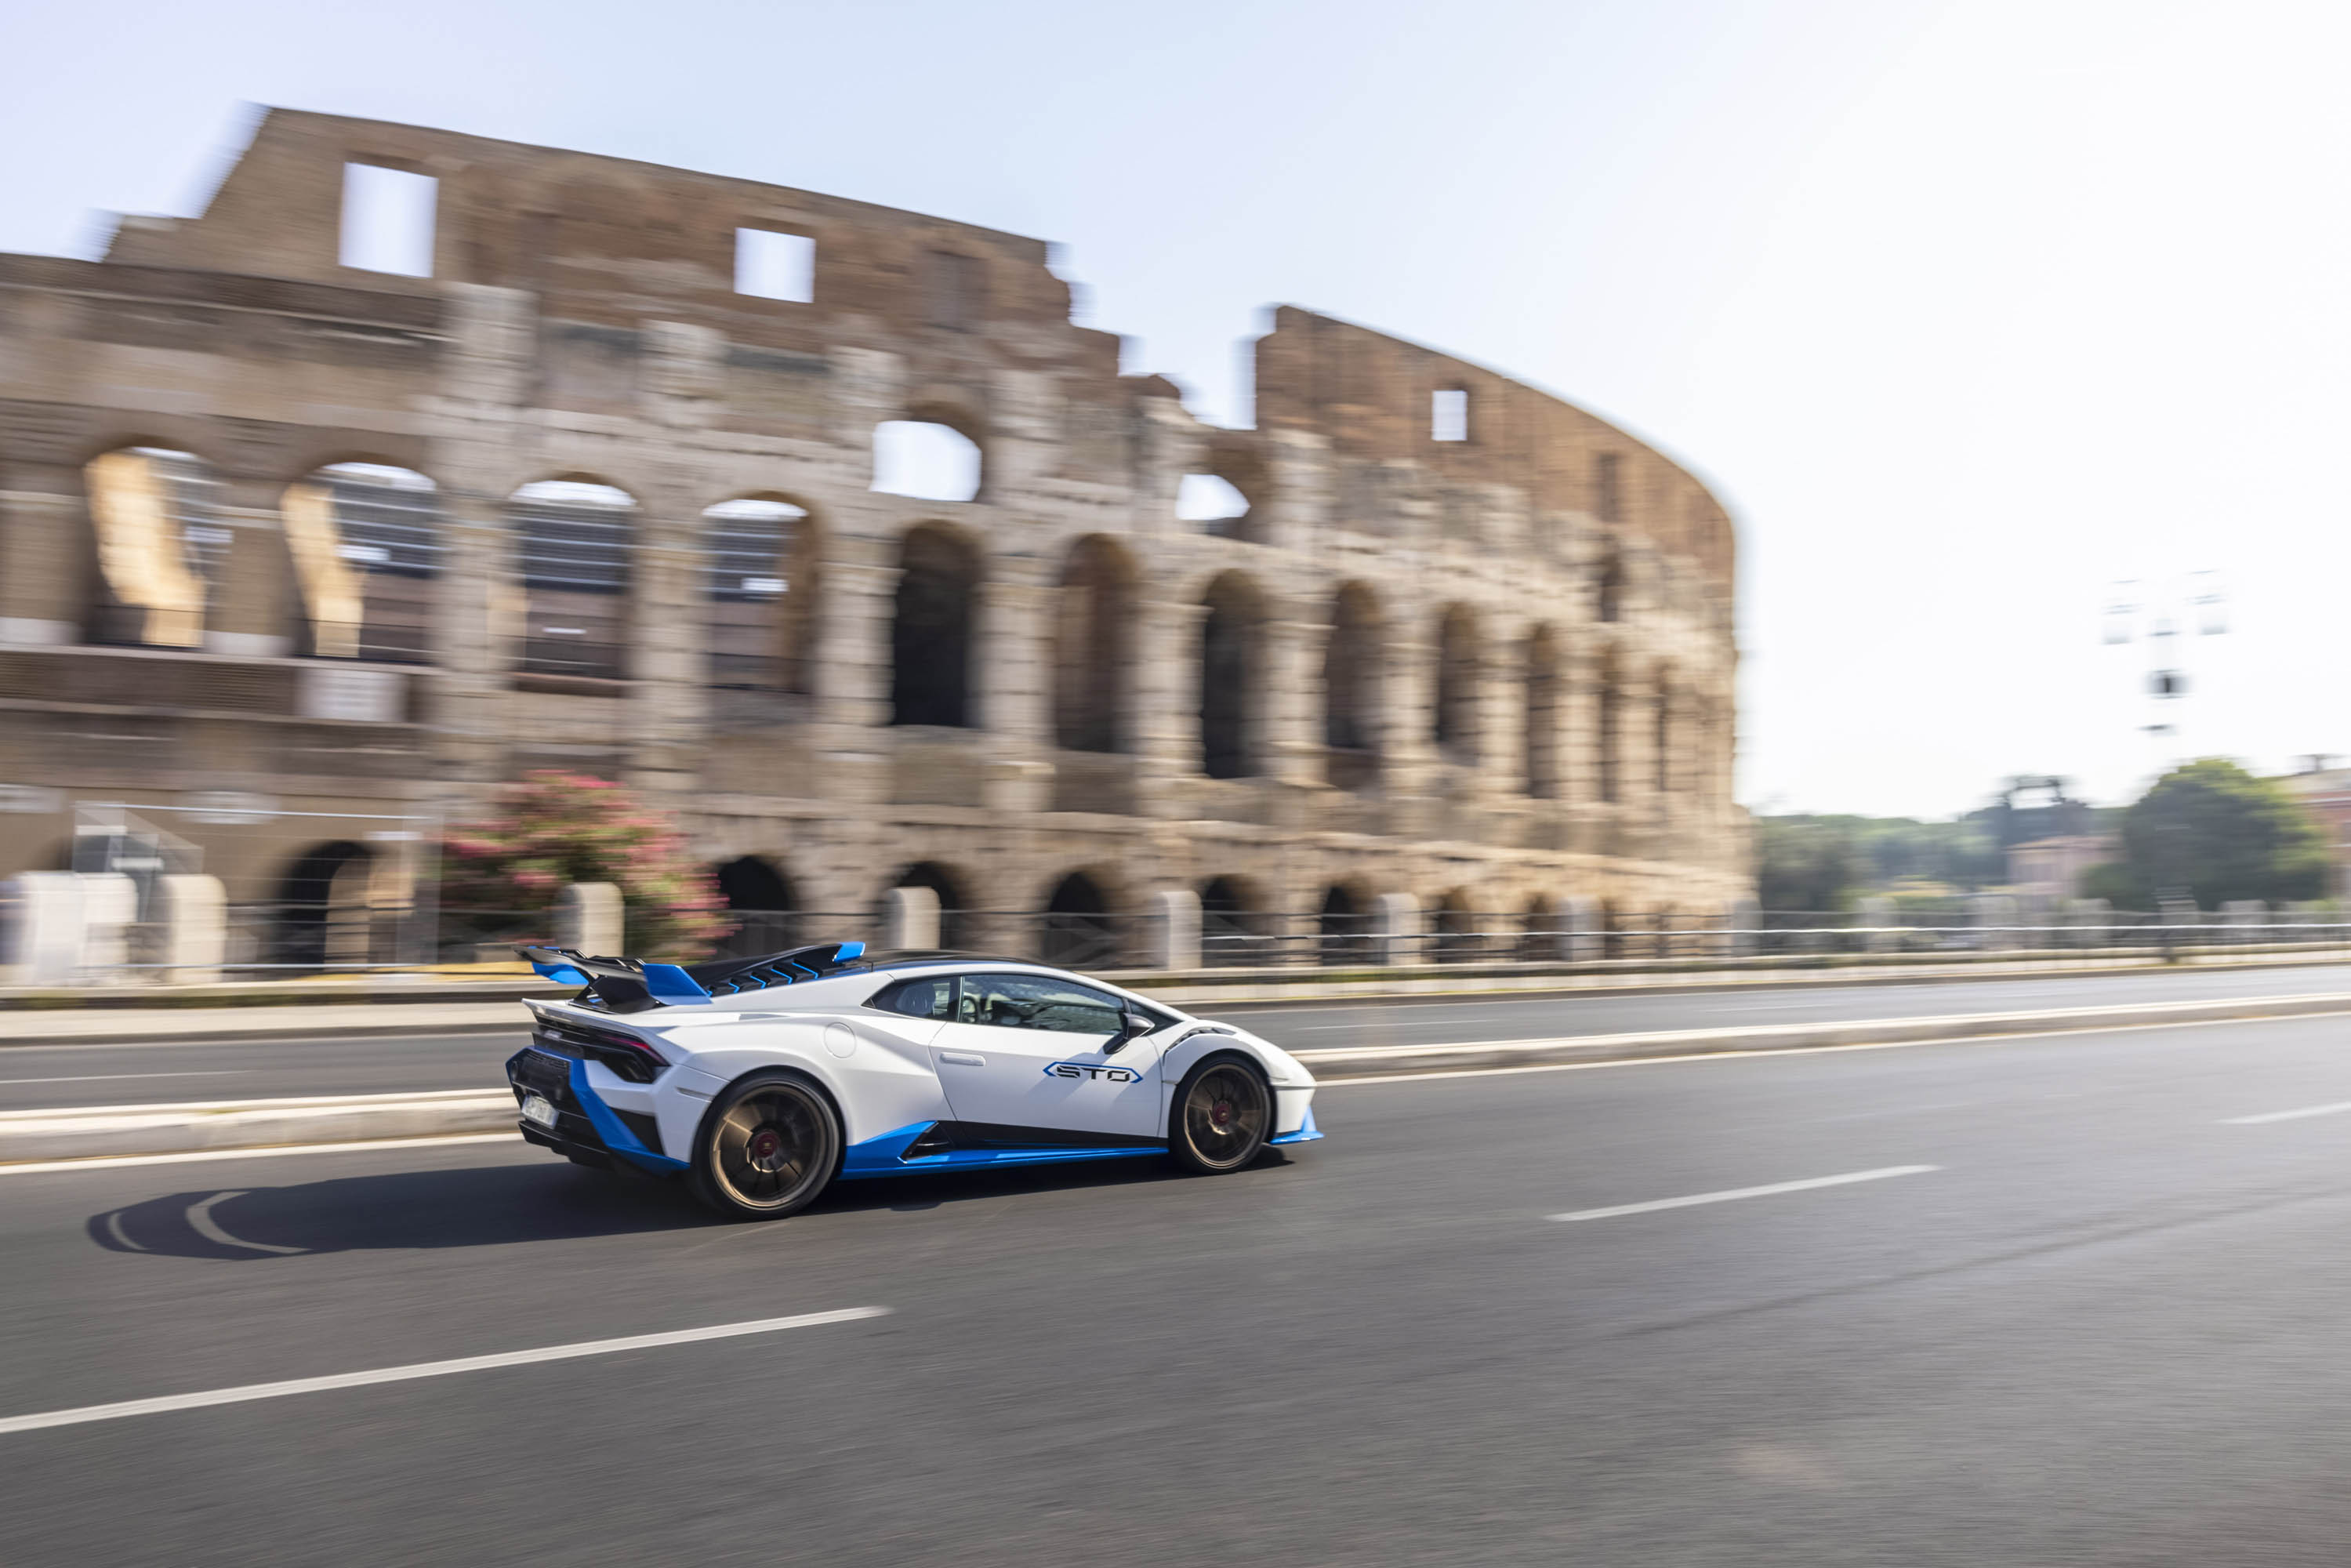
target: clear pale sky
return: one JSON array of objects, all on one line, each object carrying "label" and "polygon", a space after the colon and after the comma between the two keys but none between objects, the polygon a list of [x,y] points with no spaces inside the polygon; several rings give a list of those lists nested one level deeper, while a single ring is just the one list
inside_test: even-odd
[{"label": "clear pale sky", "polygon": [[[1238,351],[1264,304],[1289,300],[1445,348],[1570,397],[1678,455],[1712,483],[1740,519],[1745,800],[1760,809],[1942,814],[1973,806],[2011,772],[2066,773],[2098,800],[2125,800],[2168,751],[2224,752],[2273,769],[2309,751],[2351,752],[2344,444],[2351,422],[2351,96],[2342,86],[2351,6],[2070,0],[1581,0],[1165,5],[409,0],[395,8],[260,3],[79,6],[13,0],[0,18],[14,66],[0,108],[0,250],[90,254],[109,211],[193,213],[257,102],[385,118],[724,172],[943,214],[1058,241],[1086,322],[1129,335],[1128,368],[1170,372],[1208,418],[1247,418]],[[2226,574],[2232,630],[2185,651],[2195,685],[2176,744],[2147,740],[2142,650],[2099,642],[2108,582],[2196,569]]]}]

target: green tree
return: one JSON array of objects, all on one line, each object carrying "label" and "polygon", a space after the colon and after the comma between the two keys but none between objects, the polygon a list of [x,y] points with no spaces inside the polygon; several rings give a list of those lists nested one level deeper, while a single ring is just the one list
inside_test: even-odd
[{"label": "green tree", "polygon": [[1755,821],[1759,900],[1764,910],[1824,912],[1843,908],[1860,875],[1863,864],[1850,828],[1841,820],[1801,817],[1763,817]]},{"label": "green tree", "polygon": [[2126,865],[2138,884],[2161,895],[2181,891],[2208,910],[2230,900],[2281,901],[2317,897],[2325,889],[2328,862],[2325,836],[2294,798],[2273,782],[2256,778],[2225,758],[2205,758],[2176,768],[2125,812],[2122,827]]},{"label": "green tree", "polygon": [[488,820],[454,826],[444,837],[442,855],[444,907],[450,910],[551,911],[557,894],[566,883],[602,882],[619,885],[626,911],[628,945],[633,955],[677,961],[701,957],[731,928],[713,876],[689,856],[684,838],[627,790],[609,780],[552,770],[532,772],[503,792],[498,813]]}]

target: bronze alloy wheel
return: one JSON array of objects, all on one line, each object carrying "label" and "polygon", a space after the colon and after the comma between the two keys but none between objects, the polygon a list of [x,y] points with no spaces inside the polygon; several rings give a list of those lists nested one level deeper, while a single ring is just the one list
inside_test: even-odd
[{"label": "bronze alloy wheel", "polygon": [[1264,1149],[1272,1121],[1271,1095],[1263,1078],[1249,1065],[1228,1059],[1209,1061],[1189,1074],[1178,1101],[1173,1149],[1181,1162],[1198,1171],[1218,1173],[1238,1169],[1251,1161]]},{"label": "bronze alloy wheel", "polygon": [[716,1209],[743,1218],[779,1218],[806,1206],[829,1185],[841,1153],[839,1122],[830,1103],[810,1083],[781,1074],[745,1082],[716,1104],[705,1119],[695,1166],[696,1194]]}]

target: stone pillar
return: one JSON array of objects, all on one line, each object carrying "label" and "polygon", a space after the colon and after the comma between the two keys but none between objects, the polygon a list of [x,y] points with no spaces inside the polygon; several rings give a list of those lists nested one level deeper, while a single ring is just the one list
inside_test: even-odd
[{"label": "stone pillar", "polygon": [[84,902],[82,881],[72,873],[26,873],[12,880],[10,902],[14,911],[14,948],[10,957],[18,983],[36,986],[68,985],[78,977],[84,946]]},{"label": "stone pillar", "polygon": [[1320,785],[1326,778],[1325,743],[1319,700],[1322,691],[1320,674],[1331,630],[1327,622],[1300,620],[1272,620],[1266,628],[1267,665],[1263,690],[1262,749],[1267,773],[1282,783],[1305,789]]},{"label": "stone pillar", "polygon": [[155,958],[167,967],[161,973],[166,983],[187,985],[218,982],[226,950],[225,892],[220,879],[209,875],[176,873],[159,877],[155,890],[155,922],[161,930]]},{"label": "stone pillar", "polygon": [[1205,604],[1148,600],[1141,606],[1135,652],[1137,674],[1134,689],[1134,734],[1138,764],[1138,791],[1157,795],[1202,774],[1199,714],[1200,639],[1207,612]]},{"label": "stone pillar", "polygon": [[674,481],[636,497],[628,628],[629,722],[634,731],[630,779],[642,789],[689,791],[699,770],[698,740],[706,729],[708,705],[704,606],[706,567],[702,538],[703,524],[687,485]]},{"label": "stone pillar", "polygon": [[616,956],[624,955],[624,909],[620,887],[610,883],[568,884],[558,894],[555,913],[558,945],[588,956]]},{"label": "stone pillar", "polygon": [[1731,956],[1747,957],[1756,956],[1761,949],[1761,934],[1762,912],[1759,904],[1750,898],[1732,902],[1726,909]]},{"label": "stone pillar", "polygon": [[117,873],[76,873],[81,887],[82,948],[79,962],[82,978],[91,981],[107,977],[102,971],[120,970],[131,961],[130,937],[138,919],[139,888],[130,876]]},{"label": "stone pillar", "polygon": [[[1043,583],[997,578],[979,589],[974,629],[974,701],[978,722],[994,736],[997,756],[1045,768],[1044,779],[1050,783],[1053,739],[1053,634],[1060,591]],[[998,569],[1008,572],[1022,563],[1004,560]],[[1050,789],[1045,800],[1028,809],[1042,809],[1050,803]]]},{"label": "stone pillar", "polygon": [[940,947],[940,904],[936,892],[928,887],[899,887],[889,890],[886,902],[883,949],[914,952],[935,951]]},{"label": "stone pillar", "polygon": [[1557,922],[1563,934],[1560,956],[1572,963],[1594,962],[1605,956],[1605,939],[1601,928],[1602,912],[1597,901],[1587,896],[1570,895],[1561,898],[1556,904]]},{"label": "stone pillar", "polygon": [[2018,946],[2020,942],[2019,935],[2012,931],[2001,929],[2017,925],[2017,902],[2011,895],[1980,893],[1969,895],[1968,917],[1972,946],[1984,950]]},{"label": "stone pillar", "polygon": [[1868,895],[1856,902],[1855,924],[1858,929],[1859,949],[1865,952],[1885,952],[1897,950],[1900,934],[1891,929],[1898,921],[1894,899],[1884,895]]},{"label": "stone pillar", "polygon": [[1180,971],[1203,967],[1200,902],[1197,894],[1188,889],[1161,891],[1153,895],[1152,960],[1154,967]]},{"label": "stone pillar", "polygon": [[80,611],[92,587],[85,580],[87,504],[78,475],[69,465],[31,462],[26,437],[15,427],[0,427],[0,448],[12,458],[6,476],[12,487],[0,491],[0,644],[56,645],[76,643],[81,635]]},{"label": "stone pillar", "polygon": [[203,640],[204,652],[246,657],[282,657],[295,651],[294,627],[287,616],[303,612],[293,581],[279,507],[284,483],[277,478],[243,476],[224,483],[220,502],[212,509],[213,521],[231,536],[207,590]]},{"label": "stone pillar", "polygon": [[1392,965],[1414,962],[1421,956],[1423,923],[1417,898],[1410,893],[1395,892],[1379,894],[1375,902],[1374,928],[1376,962]]}]

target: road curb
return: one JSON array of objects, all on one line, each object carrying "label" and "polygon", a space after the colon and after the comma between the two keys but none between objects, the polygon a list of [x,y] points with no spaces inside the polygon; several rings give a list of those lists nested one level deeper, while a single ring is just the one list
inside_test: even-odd
[{"label": "road curb", "polygon": [[1719,1053],[1806,1050],[1842,1045],[1959,1040],[2004,1035],[2294,1017],[2351,1012],[2351,992],[2283,998],[2249,998],[1964,1015],[1564,1037],[1552,1039],[1294,1051],[1322,1080],[1336,1082],[1354,1077]]},{"label": "road curb", "polygon": [[[2001,1036],[2351,1013],[2351,992],[2011,1012],[1376,1048],[1304,1050],[1296,1053],[1324,1082],[1341,1083],[1352,1079],[1740,1052],[1787,1051],[1849,1045],[1964,1040]],[[511,1092],[498,1089],[256,1101],[124,1105],[0,1113],[0,1166],[24,1163],[427,1137],[509,1130],[517,1118]]]}]

